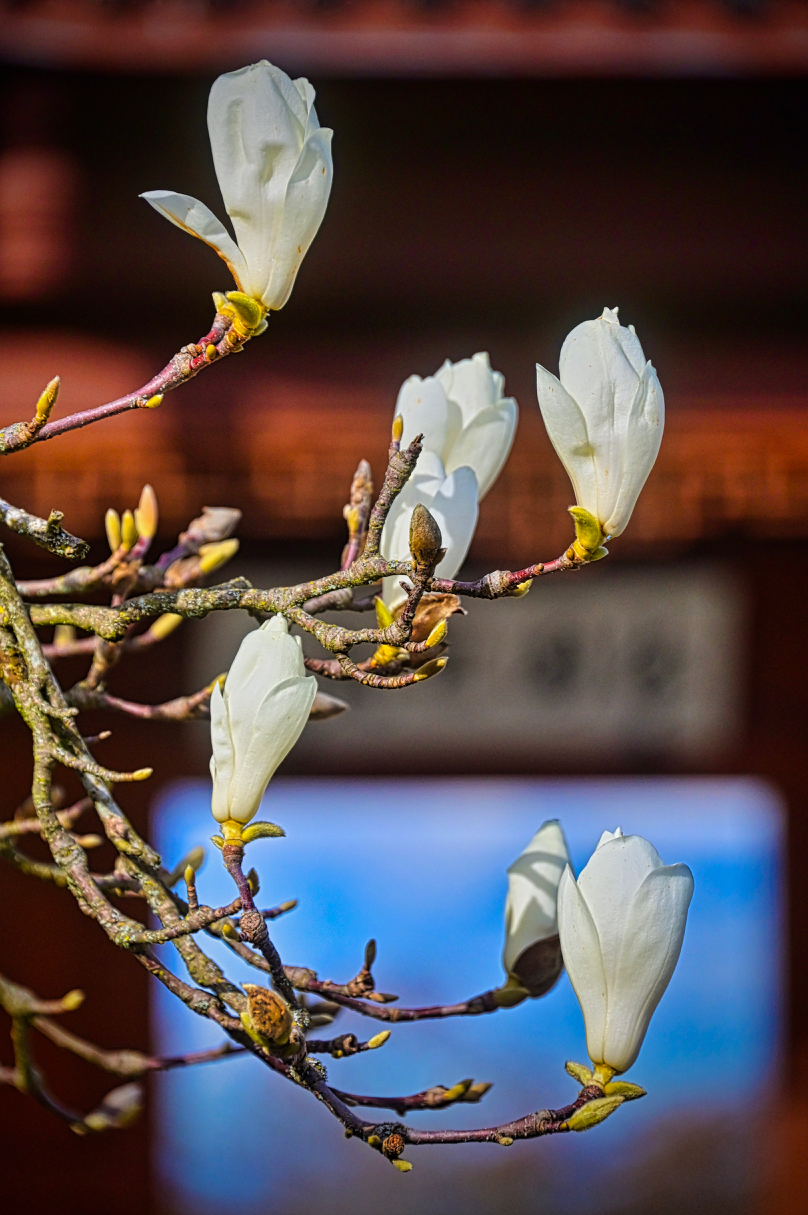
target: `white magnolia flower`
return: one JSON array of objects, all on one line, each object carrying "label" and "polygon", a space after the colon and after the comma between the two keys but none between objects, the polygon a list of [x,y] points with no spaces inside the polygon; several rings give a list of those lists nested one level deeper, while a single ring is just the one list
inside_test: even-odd
[{"label": "white magnolia flower", "polygon": [[218,77],[211,90],[208,107],[208,126],[215,169],[228,215],[232,221],[238,244],[208,207],[191,196],[158,189],[141,196],[176,225],[205,241],[226,261],[240,290],[270,309],[280,309],[288,299],[300,265],[323,219],[332,183],[331,129],[320,128],[314,106],[315,91],[306,79],[293,80],[267,60]]},{"label": "white magnolia flower", "polygon": [[518,417],[516,400],[504,396],[504,375],[491,370],[488,353],[481,352],[453,364],[447,359],[435,375],[424,379],[415,375],[406,380],[399,394],[395,413],[404,419],[402,446],[406,446],[421,432],[424,436],[424,450],[433,452],[441,461],[447,474],[462,466],[472,467],[477,479],[479,500],[483,499],[499,474],[511,449]]},{"label": "white magnolia flower", "polygon": [[613,833],[605,832],[577,881],[567,867],[559,885],[558,908],[559,929],[564,963],[584,1015],[588,1052],[593,1062],[621,1074],[635,1062],[652,1016],[670,981],[680,953],[694,881],[686,864],[664,865],[654,847],[640,836],[624,836],[619,828]]},{"label": "white magnolia flower", "polygon": [[542,995],[552,987],[561,973],[562,965],[558,942],[557,897],[560,879],[570,860],[565,838],[558,819],[543,823],[522,853],[508,869],[508,891],[505,907],[506,938],[503,954],[503,965],[507,973],[533,996]]},{"label": "white magnolia flower", "polygon": [[[384,527],[381,550],[386,558],[405,561],[409,556],[409,525],[413,509],[420,501],[434,515],[441,529],[446,555],[435,571],[439,578],[454,578],[466,556],[477,522],[478,504],[491,487],[506,461],[513,441],[518,415],[515,399],[503,397],[504,377],[491,369],[487,353],[480,353],[454,364],[447,360],[433,377],[411,376],[401,387],[394,414],[403,418],[402,446],[406,446],[420,433],[424,435],[423,449],[414,474],[394,503]],[[392,609],[406,598],[397,578],[387,578],[384,585],[383,599]]]},{"label": "white magnolia flower", "polygon": [[655,461],[661,441],[664,422],[664,398],[656,373],[645,357],[633,327],[620,326],[616,309],[605,308],[601,318],[579,324],[566,338],[560,353],[560,380],[537,364],[537,389],[541,411],[550,438],[571,479],[578,504],[600,524],[604,537],[619,535],[627,525],[640,492]]},{"label": "white magnolia flower", "polygon": [[297,740],[307,721],[316,691],[316,679],[306,675],[300,639],[289,635],[286,619],[276,615],[244,639],[228,673],[223,692],[217,683],[210,699],[212,754],[210,766],[213,781],[212,812],[217,822],[248,823],[256,813],[270,778]]}]

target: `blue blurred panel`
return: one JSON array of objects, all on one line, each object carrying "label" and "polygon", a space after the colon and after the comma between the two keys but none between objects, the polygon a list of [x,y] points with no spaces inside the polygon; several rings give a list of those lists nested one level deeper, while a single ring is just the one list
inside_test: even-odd
[{"label": "blue blurred panel", "polygon": [[[601,1209],[582,1179],[588,1170],[603,1169],[617,1148],[622,1160],[655,1122],[721,1107],[728,1091],[736,1104],[764,1090],[778,1067],[782,981],[779,874],[782,821],[779,803],[770,789],[755,780],[689,779],[603,780],[276,780],[261,813],[286,827],[287,839],[251,845],[249,859],[262,876],[261,905],[299,898],[300,908],[271,926],[284,961],[314,967],[321,977],[345,981],[358,970],[367,938],[378,939],[377,985],[400,994],[402,1004],[451,1002],[501,984],[502,912],[508,866],[545,818],[561,818],[577,869],[584,865],[604,827],[647,835],[667,862],[687,861],[697,882],[681,961],[630,1076],[650,1091],[642,1103],[627,1107],[591,1135],[569,1136],[519,1147],[574,1170],[566,1190],[568,1210],[576,1184],[589,1212]],[[378,1174],[377,1202],[390,1207],[386,1191],[401,1175],[344,1140],[340,1128],[307,1094],[284,1083],[252,1059],[236,1059],[172,1074],[159,1079],[160,1169],[177,1211],[213,1212],[237,1202],[244,1211],[270,1211],[293,1193],[305,1211],[324,1180]],[[410,1117],[413,1125],[486,1125],[568,1101],[576,1089],[562,1069],[566,1058],[586,1060],[582,1017],[565,976],[549,996],[494,1015],[396,1027],[383,1050],[328,1064],[334,1086],[359,1093],[406,1093],[468,1077],[496,1082],[483,1104]],[[169,792],[156,811],[156,839],[168,865],[211,834],[208,785],[188,782]],[[186,1011],[155,985],[155,1015],[161,1052],[178,1053],[220,1042],[217,1029]],[[451,1167],[491,1158],[489,1149],[434,1148],[408,1153],[431,1177],[451,1155]],[[234,893],[212,845],[199,881],[200,899],[212,905],[228,902]],[[236,981],[262,979],[216,942],[204,941]],[[334,1028],[369,1037],[380,1025],[352,1015],[342,1015]],[[167,946],[166,962],[182,969],[177,955]]]}]

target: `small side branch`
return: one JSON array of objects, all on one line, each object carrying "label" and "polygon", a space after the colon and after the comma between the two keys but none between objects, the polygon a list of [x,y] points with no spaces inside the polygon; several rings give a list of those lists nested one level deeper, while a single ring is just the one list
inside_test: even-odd
[{"label": "small side branch", "polygon": [[64,514],[57,510],[52,510],[47,520],[29,513],[0,498],[0,519],[9,529],[34,541],[39,546],[55,554],[71,560],[79,560],[86,555],[90,547],[87,542],[65,531],[60,525]]},{"label": "small side branch", "polygon": [[85,410],[48,423],[37,429],[18,423],[0,429],[0,455],[28,448],[32,443],[40,442],[135,408],[154,408],[160,404],[164,394],[182,385],[208,366],[235,351],[242,349],[246,339],[236,333],[229,318],[217,312],[210,332],[197,343],[183,347],[157,375],[139,390],[95,408]]},{"label": "small side branch", "polygon": [[493,1085],[487,1082],[475,1082],[470,1079],[466,1079],[449,1088],[439,1085],[410,1096],[392,1097],[363,1096],[334,1089],[334,1091],[346,1105],[394,1110],[401,1118],[409,1112],[431,1109],[444,1109],[459,1103],[478,1103]]}]

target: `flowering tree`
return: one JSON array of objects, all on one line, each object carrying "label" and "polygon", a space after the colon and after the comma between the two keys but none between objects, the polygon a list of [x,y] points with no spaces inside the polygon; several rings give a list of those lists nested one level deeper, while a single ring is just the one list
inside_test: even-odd
[{"label": "flowering tree", "polygon": [[[0,978],[0,1002],[12,1019],[15,1066],[0,1070],[0,1080],[30,1094],[81,1134],[125,1125],[140,1107],[140,1075],[248,1052],[282,1077],[309,1090],[345,1128],[405,1172],[407,1145],[480,1141],[499,1143],[590,1128],[644,1090],[618,1077],[636,1061],[650,1019],[677,962],[694,881],[686,865],[665,866],[648,841],[608,830],[576,881],[559,823],[544,824],[509,870],[503,985],[459,1003],[404,1009],[374,984],[375,943],[370,942],[357,975],[343,984],[320,981],[313,970],[283,965],[266,925],[295,904],[259,909],[257,870],[244,871],[245,848],[284,831],[256,818],[268,782],[311,718],[329,718],[346,706],[318,689],[317,679],[354,680],[373,690],[399,691],[435,676],[446,666],[447,626],[464,599],[523,596],[537,578],[578,568],[606,556],[604,542],[623,532],[658,450],[663,428],[663,392],[634,332],[609,309],[572,331],[561,350],[560,379],[538,367],[538,395],[547,430],[575,488],[574,541],[559,558],[465,582],[456,579],[471,542],[480,501],[494,482],[513,443],[519,411],[485,354],[443,365],[433,377],[407,379],[394,412],[388,461],[378,496],[365,460],[357,468],[344,512],[349,537],[337,572],[296,586],[256,589],[241,577],[209,587],[206,579],[236,554],[238,510],[205,507],[169,551],[147,561],[158,522],[157,497],[147,485],[134,512],[107,512],[108,560],[41,581],[18,581],[0,548],[0,670],[6,707],[13,705],[32,733],[32,797],[0,830],[0,855],[26,874],[65,887],[102,930],[191,1010],[221,1027],[224,1043],[216,1050],[164,1060],[129,1050],[107,1051],[79,1038],[52,1018],[79,1005],[80,991],[52,1001]],[[181,350],[144,388],[100,407],[55,420],[59,380],[49,383],[31,419],[0,429],[0,454],[10,454],[129,409],[158,407],[166,394],[265,331],[268,313],[286,304],[303,258],[325,214],[332,178],[331,131],[319,127],[311,85],[263,62],[219,78],[211,91],[208,117],[215,167],[237,242],[204,203],[162,189],[143,195],[160,213],[216,250],[231,270],[238,289],[214,296],[216,313],[209,333]],[[361,1041],[349,1033],[318,1040],[312,1034],[345,1008],[384,1024],[495,1013],[550,991],[565,965],[583,1010],[591,1067],[566,1063],[581,1091],[569,1105],[478,1130],[414,1130],[400,1120],[409,1112],[480,1101],[490,1085],[470,1082],[392,1097],[363,1096],[333,1087],[319,1056],[341,1059],[384,1045],[389,1029]],[[160,721],[210,717],[213,837],[235,886],[232,903],[215,909],[200,902],[196,876],[204,853],[198,848],[170,871],[130,823],[113,793],[114,786],[148,778],[152,771],[111,772],[95,759],[79,725],[80,713],[94,708]],[[183,621],[231,609],[248,612],[260,625],[243,643],[228,673],[200,691],[157,706],[127,702],[106,690],[117,662],[159,642]],[[82,1114],[57,1103],[32,1058],[32,1030],[125,1080],[92,1113]],[[71,560],[83,557],[88,545],[63,529],[60,511],[42,520],[0,499],[1,521],[49,551]],[[270,982],[236,985],[204,950],[206,936],[219,939]],[[77,819],[92,810],[118,855],[111,873],[94,873],[86,853],[99,836],[76,834]],[[52,781],[59,765],[77,773],[86,796],[63,808]],[[89,654],[87,675],[65,689],[53,674],[60,658]],[[124,896],[144,899],[159,926],[145,928],[118,905]],[[322,620],[325,613],[376,613],[373,627],[351,628]],[[32,860],[20,845],[34,832],[46,839],[53,863]],[[290,625],[315,637],[326,656],[306,659]],[[153,950],[172,942],[188,975],[176,975]],[[107,592],[108,605],[54,601]],[[399,1121],[359,1116],[361,1109],[391,1111]],[[352,649],[369,642],[373,657],[355,662]]]}]

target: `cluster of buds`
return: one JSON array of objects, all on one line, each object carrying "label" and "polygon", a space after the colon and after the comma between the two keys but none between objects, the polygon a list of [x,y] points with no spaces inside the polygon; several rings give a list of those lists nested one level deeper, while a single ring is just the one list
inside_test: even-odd
[{"label": "cluster of buds", "polygon": [[156,533],[159,520],[159,509],[156,495],[152,487],[147,484],[142,490],[138,505],[134,511],[126,509],[122,516],[112,508],[108,509],[105,516],[105,527],[108,544],[113,555],[126,555],[129,559],[138,560],[144,556]]}]

